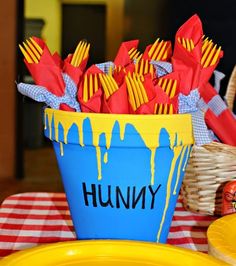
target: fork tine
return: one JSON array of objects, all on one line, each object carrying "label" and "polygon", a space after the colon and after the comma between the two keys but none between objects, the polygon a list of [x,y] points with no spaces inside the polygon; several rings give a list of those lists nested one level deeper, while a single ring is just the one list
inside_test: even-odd
[{"label": "fork tine", "polygon": [[202,49],[202,55],[206,49],[212,42],[212,40],[208,40],[208,38],[203,42]]},{"label": "fork tine", "polygon": [[158,37],[151,47],[148,53],[148,55],[151,59],[152,57],[152,56],[155,50],[157,45],[158,45],[159,41],[159,39]]},{"label": "fork tine", "polygon": [[40,54],[41,56],[43,52],[43,51],[39,44],[31,37],[29,38],[32,43],[37,50]]},{"label": "fork tine", "polygon": [[194,48],[194,43],[192,39],[190,39],[190,47],[192,51]]},{"label": "fork tine", "polygon": [[26,40],[27,43],[30,48],[38,60],[39,60],[41,56],[40,55],[39,53],[32,43],[28,40]]},{"label": "fork tine", "polygon": [[149,64],[148,60],[145,60],[144,73],[143,74],[149,73],[148,72]]},{"label": "fork tine", "polygon": [[34,63],[38,63],[39,62],[35,55],[34,54],[31,50],[29,46],[24,42],[23,43],[23,44],[25,48],[25,49],[32,59]]},{"label": "fork tine", "polygon": [[134,49],[132,52],[132,53],[129,54],[130,59],[134,59],[133,58],[138,51],[136,50],[138,49]]},{"label": "fork tine", "polygon": [[150,68],[149,67],[149,72],[151,73],[152,79],[154,75],[154,68],[152,64],[149,64]]},{"label": "fork tine", "polygon": [[133,80],[129,71],[128,77],[130,82],[134,97],[136,104],[136,108],[138,108],[141,104],[140,100],[139,93],[137,86],[135,84],[134,78]]},{"label": "fork tine", "polygon": [[190,41],[187,37],[186,39],[186,46],[188,51],[190,52],[191,51],[190,42]]},{"label": "fork tine", "polygon": [[108,88],[110,95],[111,96],[114,92],[115,91],[114,86],[112,83],[109,75],[105,75],[104,78]]},{"label": "fork tine", "polygon": [[167,45],[167,42],[165,42],[162,47],[159,54],[158,55],[157,60],[161,60],[162,58],[162,56],[164,52]]},{"label": "fork tine", "polygon": [[83,101],[86,102],[88,101],[88,80],[87,73],[84,77],[83,92]]},{"label": "fork tine", "polygon": [[165,79],[164,80],[161,86],[164,91],[166,90],[167,81],[169,80]]},{"label": "fork tine", "polygon": [[187,49],[185,38],[182,38],[182,44],[185,49]]},{"label": "fork tine", "polygon": [[137,106],[138,107],[142,104],[144,103],[144,99],[143,98],[142,93],[138,84],[138,82],[136,78],[137,76],[137,74],[135,78],[135,75],[133,75],[132,79],[131,77],[132,82],[132,86],[133,86],[134,93],[136,96],[137,102],[136,100]]},{"label": "fork tine", "polygon": [[93,96],[94,92],[94,89],[93,86],[94,88],[93,83],[93,76],[91,73],[89,76],[89,99]]},{"label": "fork tine", "polygon": [[167,114],[168,112],[168,105],[166,104],[164,104],[164,107],[163,114]]},{"label": "fork tine", "polygon": [[213,44],[214,43],[210,43],[204,52],[202,56],[201,63],[202,67],[203,66],[208,56],[208,55],[212,48]]},{"label": "fork tine", "polygon": [[137,51],[137,52],[133,57],[132,59],[134,60],[134,59],[138,60],[137,59],[140,55],[140,51]]},{"label": "fork tine", "polygon": [[140,63],[139,74],[143,74],[143,71],[144,59],[141,59]]},{"label": "fork tine", "polygon": [[111,82],[113,85],[114,91],[118,90],[119,88],[115,80],[112,76],[109,76],[109,78]]},{"label": "fork tine", "polygon": [[147,103],[148,101],[148,97],[145,89],[144,86],[139,77],[137,77],[138,85],[140,89],[142,95],[143,103]]},{"label": "fork tine", "polygon": [[86,46],[86,42],[82,42],[81,46],[79,47],[75,62],[75,65],[76,67],[79,66],[79,65],[81,61],[82,55]]},{"label": "fork tine", "polygon": [[163,78],[161,78],[158,80],[158,84],[161,88],[162,81],[163,83]]},{"label": "fork tine", "polygon": [[156,60],[156,56],[157,57],[160,50],[163,44],[163,39],[160,43],[159,41],[157,48],[156,48],[154,53],[151,59],[154,60]]},{"label": "fork tine", "polygon": [[135,49],[135,47],[132,47],[128,52],[128,53],[130,56]]},{"label": "fork tine", "polygon": [[126,83],[129,96],[129,101],[134,111],[137,109],[136,104],[134,97],[133,91],[129,80],[128,76],[125,76],[125,79]]},{"label": "fork tine", "polygon": [[81,61],[87,58],[89,54],[90,44],[91,43],[88,43],[85,51],[82,57],[82,60]]},{"label": "fork tine", "polygon": [[174,83],[172,84],[171,93],[170,91],[170,96],[168,97],[173,98],[175,96],[177,85],[177,80],[174,80]]},{"label": "fork tine", "polygon": [[162,114],[163,104],[159,104],[158,113],[158,114]]},{"label": "fork tine", "polygon": [[169,96],[172,84],[172,79],[169,79],[167,83],[167,86],[165,90],[166,94]]},{"label": "fork tine", "polygon": [[173,106],[174,105],[170,104],[169,109],[169,114],[173,114]]},{"label": "fork tine", "polygon": [[215,45],[211,50],[207,58],[206,59],[206,60],[203,67],[208,67],[215,52],[217,45]]},{"label": "fork tine", "polygon": [[212,60],[211,65],[210,63],[211,66],[215,64],[219,56],[221,49],[221,45],[216,52],[213,59]]},{"label": "fork tine", "polygon": [[110,95],[109,91],[105,82],[103,78],[103,74],[101,73],[99,73],[99,78],[102,85],[102,87],[104,91],[106,99],[108,99]]},{"label": "fork tine", "polygon": [[75,66],[76,60],[80,47],[82,43],[82,41],[80,41],[77,46],[75,51],[72,57],[71,62],[72,65]]},{"label": "fork tine", "polygon": [[19,47],[21,51],[24,56],[26,61],[29,63],[33,63],[33,61],[30,56],[20,44],[19,43]]}]

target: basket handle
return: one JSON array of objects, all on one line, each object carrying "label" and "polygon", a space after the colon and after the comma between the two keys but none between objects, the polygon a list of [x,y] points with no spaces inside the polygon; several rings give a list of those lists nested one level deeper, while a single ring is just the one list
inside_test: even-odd
[{"label": "basket handle", "polygon": [[227,102],[228,106],[231,111],[233,110],[234,103],[236,92],[236,64],[235,66],[230,77],[227,87],[226,91],[225,98]]}]

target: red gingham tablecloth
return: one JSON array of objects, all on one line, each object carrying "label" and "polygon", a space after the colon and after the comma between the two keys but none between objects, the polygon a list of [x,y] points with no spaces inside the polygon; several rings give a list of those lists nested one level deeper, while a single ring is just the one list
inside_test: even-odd
[{"label": "red gingham tablecloth", "polygon": [[[0,257],[3,257],[16,251],[21,250],[45,243],[51,243],[61,241],[67,241],[76,239],[66,199],[64,193],[24,193],[11,196],[5,199],[0,208]],[[182,247],[203,252],[207,252],[207,244],[206,231],[209,224],[215,220],[215,217],[200,215],[189,212],[184,209],[180,200],[179,200],[176,207],[167,243]]]}]

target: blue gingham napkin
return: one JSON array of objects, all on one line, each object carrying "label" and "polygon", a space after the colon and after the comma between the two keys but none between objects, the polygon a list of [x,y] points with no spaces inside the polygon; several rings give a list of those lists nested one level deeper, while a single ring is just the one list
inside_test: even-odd
[{"label": "blue gingham napkin", "polygon": [[74,108],[77,112],[81,112],[80,106],[76,99],[77,89],[76,85],[72,79],[66,74],[63,74],[63,78],[65,83],[65,94],[62,96],[57,96],[54,94],[48,91],[45,87],[41,86],[22,83],[17,84],[18,91],[24,95],[29,97],[36,101],[40,102],[44,102],[49,106],[54,109],[59,109],[61,103],[62,104],[63,103],[68,105],[69,107]]}]

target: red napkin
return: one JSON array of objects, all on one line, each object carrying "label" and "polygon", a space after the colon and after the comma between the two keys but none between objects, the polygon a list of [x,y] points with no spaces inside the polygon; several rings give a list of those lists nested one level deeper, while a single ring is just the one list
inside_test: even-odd
[{"label": "red napkin", "polygon": [[[175,43],[173,55],[172,60],[173,67],[173,71],[179,72],[180,76],[180,83],[181,93],[185,94],[185,95],[189,94],[190,90],[198,87],[199,85],[200,72],[201,68],[200,64],[201,58],[202,38],[203,34],[201,21],[197,15],[194,15],[181,26],[177,32],[175,38]],[[178,40],[178,38],[192,39],[195,48],[191,51],[189,51],[183,47],[183,46]]]},{"label": "red napkin", "polygon": [[119,89],[112,94],[108,99],[105,98],[105,94],[103,94],[102,109],[102,113],[122,114],[129,114],[130,110],[130,105],[129,107],[128,99],[127,90],[125,82],[123,82],[123,83],[119,88]]},{"label": "red napkin", "polygon": [[137,40],[133,40],[131,41],[123,42],[120,47],[114,61],[114,64],[117,66],[126,66],[132,62],[128,53],[131,48],[135,48],[136,49],[138,45],[139,41]]},{"label": "red napkin", "polygon": [[[55,54],[52,56],[47,46],[44,41],[36,37],[32,37],[39,45],[42,48],[43,52],[41,57],[39,61],[39,63],[28,63],[25,59],[24,61],[28,69],[36,84],[45,87],[50,92],[56,95],[57,96],[63,96],[64,94],[65,86],[64,81],[62,76],[62,72],[60,64],[61,64],[57,54]],[[71,108],[65,104],[61,104],[60,106],[60,110],[73,111],[75,110]]]},{"label": "red napkin", "polygon": [[[99,81],[98,83],[98,89],[90,99],[86,102],[84,102],[83,97],[83,91],[84,79],[79,85],[78,95],[77,95],[82,111],[82,112],[86,112],[91,113],[89,112],[99,113],[101,112],[102,96],[103,92],[102,91],[100,82]],[[95,74],[104,73],[95,65],[93,65],[84,73],[88,75],[91,74]],[[99,78],[98,77],[98,82],[99,80]]]},{"label": "red napkin", "polygon": [[63,79],[61,70],[57,63],[55,63],[54,59],[45,43],[40,39],[33,37],[33,38],[40,46],[43,50],[43,53],[39,61],[39,63],[28,63],[25,59],[24,61],[36,84],[42,86],[46,87],[48,91],[58,96],[62,96],[64,93],[64,89],[65,85]]},{"label": "red napkin", "polygon": [[[224,110],[221,114],[217,116],[211,109],[208,109],[205,114],[205,119],[206,123],[210,129],[214,130],[213,131],[217,136],[223,143],[231,145],[236,146],[236,120],[234,117],[232,112],[228,109]],[[203,99],[206,103],[207,104],[214,96],[218,95],[215,89],[208,83],[209,84],[206,84],[204,88],[202,87],[200,91],[200,94]]]}]

